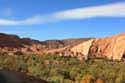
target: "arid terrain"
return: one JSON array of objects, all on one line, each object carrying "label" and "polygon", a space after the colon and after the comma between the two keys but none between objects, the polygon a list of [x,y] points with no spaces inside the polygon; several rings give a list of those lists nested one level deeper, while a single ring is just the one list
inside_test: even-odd
[{"label": "arid terrain", "polygon": [[0,66],[1,70],[0,71],[0,75],[2,83],[13,83],[15,82],[13,81],[18,81],[14,83],[48,83],[46,81],[50,83],[124,83],[125,81],[125,77],[124,79],[125,74],[123,73],[125,69],[125,62],[123,61],[124,57],[125,49],[125,33],[120,34],[102,38],[87,38],[73,39],[55,40],[51,40],[41,41],[35,40],[28,38],[21,38],[16,35],[10,35],[2,33],[0,33]]},{"label": "arid terrain", "polygon": [[125,40],[125,33],[123,33],[116,35],[111,36],[102,38],[87,38],[73,39],[55,40],[51,40],[41,41],[35,40],[28,38],[21,38],[16,35],[10,35],[1,33],[0,36],[0,53],[4,55],[5,54],[10,55],[14,55],[14,54],[18,55],[29,54],[39,54],[37,55],[46,54],[58,54],[60,56],[69,56],[76,57],[81,60],[85,59],[86,60],[90,57],[95,57],[107,58],[111,60],[118,60],[120,61],[124,55],[125,51],[124,52],[125,48],[124,44]]}]

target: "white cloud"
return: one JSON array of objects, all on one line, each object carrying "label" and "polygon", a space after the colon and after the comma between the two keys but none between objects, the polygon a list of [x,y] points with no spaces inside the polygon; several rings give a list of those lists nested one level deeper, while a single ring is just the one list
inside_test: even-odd
[{"label": "white cloud", "polygon": [[125,17],[125,2],[121,2],[121,3],[110,4],[101,6],[89,7],[85,8],[81,8],[69,10],[62,12],[56,13],[56,17],[62,19],[82,19],[94,17]]},{"label": "white cloud", "polygon": [[17,21],[10,20],[0,19],[0,25],[17,25]]},{"label": "white cloud", "polygon": [[9,25],[7,26],[14,25],[29,25],[42,24],[50,22],[61,21],[61,20],[76,19],[83,19],[97,17],[125,17],[125,2],[121,2],[119,3],[109,4],[100,6],[96,6],[84,8],[80,8],[68,10],[59,12],[57,12],[47,15],[36,15],[32,17],[24,19],[25,20],[10,20],[0,19],[0,25],[6,26]]}]

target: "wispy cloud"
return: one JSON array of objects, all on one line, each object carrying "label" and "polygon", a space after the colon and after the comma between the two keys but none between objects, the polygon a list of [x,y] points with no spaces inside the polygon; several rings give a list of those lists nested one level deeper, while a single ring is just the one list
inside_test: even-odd
[{"label": "wispy cloud", "polygon": [[85,8],[81,8],[69,10],[61,12],[60,12],[56,14],[57,18],[64,19],[83,19],[95,17],[125,17],[125,2],[121,2],[121,3],[110,4],[101,6],[89,7]]},{"label": "wispy cloud", "polygon": [[0,19],[0,25],[6,26],[9,25],[7,26],[14,25],[29,25],[42,24],[52,22],[65,20],[74,19],[84,19],[96,17],[125,17],[125,2],[121,2],[119,3],[109,4],[100,6],[86,7],[88,8],[83,7],[85,8],[80,8],[68,10],[59,12],[57,12],[47,15],[36,15],[32,17],[24,19],[25,20],[12,20]]}]

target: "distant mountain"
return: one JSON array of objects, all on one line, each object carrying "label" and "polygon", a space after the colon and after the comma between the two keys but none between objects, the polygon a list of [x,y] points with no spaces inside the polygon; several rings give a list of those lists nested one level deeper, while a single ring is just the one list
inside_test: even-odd
[{"label": "distant mountain", "polygon": [[50,50],[63,48],[68,46],[72,47],[83,42],[88,40],[92,38],[86,38],[72,39],[56,40],[51,40],[41,41],[35,40],[28,38],[20,38],[19,36],[10,34],[0,33],[0,53],[3,54],[7,54],[11,55],[16,54],[41,54],[45,53]]},{"label": "distant mountain", "polygon": [[9,47],[16,48],[21,47],[21,40],[18,36],[14,35],[10,35],[2,33],[0,33],[0,47]]}]

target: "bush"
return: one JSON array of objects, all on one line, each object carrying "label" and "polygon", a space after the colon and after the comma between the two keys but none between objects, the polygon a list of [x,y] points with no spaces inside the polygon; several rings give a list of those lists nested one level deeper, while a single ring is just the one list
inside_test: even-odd
[{"label": "bush", "polygon": [[[125,83],[125,62],[123,61],[120,62],[103,60],[96,61],[92,60],[85,61],[81,61],[76,58],[71,57],[61,56],[61,57],[57,55],[43,55],[39,56],[33,55],[28,55],[14,56],[16,55],[11,56],[5,55],[7,56],[0,56],[0,67],[16,70],[21,70],[19,71],[25,72],[28,74],[36,77],[42,79],[49,81],[51,83],[87,83],[87,82],[90,83]],[[46,61],[48,62],[46,65]]]},{"label": "bush", "polygon": [[94,83],[95,79],[95,77],[91,75],[88,75],[84,76],[80,82],[81,83]]},{"label": "bush", "polygon": [[21,62],[18,66],[18,70],[22,71],[23,72],[27,72],[28,70],[28,66],[25,62]]}]

